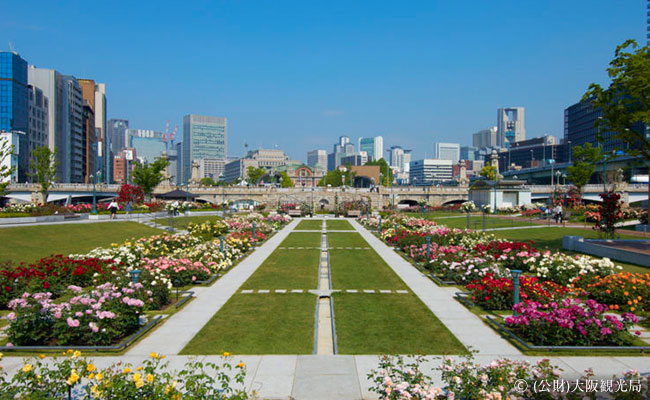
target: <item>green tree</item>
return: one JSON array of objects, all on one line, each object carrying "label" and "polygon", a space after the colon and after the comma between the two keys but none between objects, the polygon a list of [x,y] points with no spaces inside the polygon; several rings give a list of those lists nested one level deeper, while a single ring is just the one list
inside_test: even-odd
[{"label": "green tree", "polygon": [[252,167],[254,166],[250,166],[247,168],[247,172],[248,182],[253,185],[257,185],[260,179],[265,175],[266,175],[266,170],[262,168]]},{"label": "green tree", "polygon": [[135,184],[141,187],[146,197],[150,198],[151,194],[157,185],[158,186],[164,178],[163,171],[169,165],[169,161],[158,157],[153,163],[147,164],[136,163],[132,177],[134,184]]},{"label": "green tree", "polygon": [[35,171],[29,173],[31,179],[40,185],[40,191],[44,203],[47,203],[47,199],[49,194],[49,190],[56,179],[58,162],[56,158],[56,150],[52,151],[46,146],[41,146],[32,152],[32,160],[30,160],[30,171]]},{"label": "green tree", "polygon": [[580,197],[582,196],[582,189],[589,181],[595,171],[597,162],[602,159],[601,149],[598,147],[592,147],[591,143],[587,143],[583,146],[574,146],[571,150],[572,154],[573,164],[567,168],[567,178],[578,190]]},{"label": "green tree", "polygon": [[[624,145],[625,149],[621,149],[631,155],[641,157],[648,167],[648,173],[650,178],[650,141],[647,137],[646,126],[650,125],[650,49],[647,45],[639,48],[635,40],[628,40],[616,47],[615,56],[607,70],[611,82],[606,90],[597,84],[591,83],[582,100],[593,99],[592,106],[602,109],[603,117],[597,121],[597,126],[601,129],[615,133],[612,138],[620,140]],[[648,195],[650,201],[650,184]],[[629,47],[633,52],[627,51]]]},{"label": "green tree", "polygon": [[489,164],[483,167],[480,172],[480,176],[484,177],[488,180],[495,180],[496,178],[496,168]]},{"label": "green tree", "polygon": [[336,170],[328,171],[326,175],[319,181],[319,186],[326,186],[330,185],[333,187],[338,187],[342,185],[344,178],[343,174],[341,170],[337,168]]},{"label": "green tree", "polygon": [[378,160],[369,161],[363,166],[371,166],[376,165],[380,166],[380,172],[382,175],[382,179],[381,186],[388,186],[393,180],[393,175],[392,170],[386,161],[382,157]]},{"label": "green tree", "polygon": [[281,172],[281,187],[284,188],[294,187],[294,183],[286,172]]},{"label": "green tree", "polygon": [[11,177],[13,170],[10,163],[4,163],[5,158],[10,158],[13,154],[14,149],[13,145],[10,145],[8,141],[3,141],[0,147],[0,198],[7,194],[7,188],[11,182]]},{"label": "green tree", "polygon": [[216,186],[216,182],[210,177],[205,177],[200,180],[201,185],[206,186]]}]

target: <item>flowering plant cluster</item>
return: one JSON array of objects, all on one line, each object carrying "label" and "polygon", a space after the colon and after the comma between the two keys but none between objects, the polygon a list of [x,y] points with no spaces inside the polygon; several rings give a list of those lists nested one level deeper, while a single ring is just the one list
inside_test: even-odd
[{"label": "flowering plant cluster", "polygon": [[[507,310],[511,309],[513,302],[513,296],[514,288],[512,279],[508,277],[504,277],[496,278],[493,273],[487,273],[482,279],[474,281],[466,286],[472,295],[471,298],[474,303],[479,305],[488,310]],[[536,277],[522,275],[520,278],[520,298],[521,302],[534,301],[544,304],[553,301],[557,301],[563,299],[569,291],[566,287],[558,285],[551,281],[541,281]]]},{"label": "flowering plant cluster", "polygon": [[473,249],[474,253],[480,256],[488,256],[501,263],[505,267],[509,269],[516,269],[528,272],[529,268],[530,257],[536,257],[540,255],[538,251],[533,247],[532,242],[521,242],[499,241],[493,240],[486,244],[482,243],[477,244]]},{"label": "flowering plant cluster", "polygon": [[610,309],[634,312],[650,312],[650,274],[646,274],[623,272],[602,277],[598,276],[589,283],[581,285],[588,291],[590,296],[598,301],[609,305]]},{"label": "flowering plant cluster", "polygon": [[166,257],[160,257],[155,259],[144,258],[142,268],[150,271],[155,270],[162,271],[175,287],[180,287],[194,283],[196,281],[206,281],[211,275],[211,270],[206,267],[199,261],[193,261],[186,259],[170,259]]},{"label": "flowering plant cluster", "polygon": [[474,202],[472,201],[468,201],[461,204],[460,211],[464,212],[465,213],[469,213],[476,212],[478,209]]},{"label": "flowering plant cluster", "polygon": [[290,211],[288,210],[293,210],[297,208],[297,203],[282,203],[284,204],[279,204],[277,208],[277,212],[280,213],[286,214]]},{"label": "flowering plant cluster", "polygon": [[[428,371],[423,368],[428,361],[425,357],[382,356],[377,369],[372,370],[367,377],[375,384],[370,390],[376,392],[380,399],[416,399],[420,400],[465,399],[487,399],[491,400],[506,399],[512,400],[595,399],[598,394],[579,391],[574,392],[566,391],[562,392],[535,390],[538,383],[558,381],[562,379],[562,369],[551,364],[547,358],[532,364],[526,361],[519,361],[507,359],[496,359],[485,365],[474,362],[471,356],[457,360],[443,358],[441,365]],[[614,377],[611,393],[611,399],[646,399],[650,393],[650,377],[642,377],[637,370],[624,371],[621,378]],[[582,387],[595,376],[589,368],[578,381]],[[435,385],[432,377],[426,373],[439,372],[441,385]],[[635,386],[634,392],[628,389]],[[620,388],[629,388],[624,391]]]},{"label": "flowering plant cluster", "polygon": [[638,318],[634,314],[628,313],[623,313],[620,319],[616,316],[604,313],[610,309],[607,305],[601,304],[591,299],[583,302],[579,299],[572,299],[568,298],[559,303],[553,301],[545,305],[534,301],[526,303],[522,302],[512,307],[520,315],[507,317],[504,321],[514,332],[524,339],[536,345],[543,345],[564,346],[568,345],[583,346],[630,345],[633,341],[633,336],[629,334],[628,329],[634,323],[638,322]]},{"label": "flowering plant cluster", "polygon": [[5,268],[0,270],[0,309],[6,308],[9,301],[26,291],[33,292],[49,291],[57,296],[64,292],[69,285],[89,286],[94,282],[108,280],[111,272],[115,271],[118,266],[116,262],[109,258],[105,259],[93,258],[71,257],[60,255],[45,257],[34,263],[28,265],[23,263],[16,266],[9,265]]},{"label": "flowering plant cluster", "polygon": [[71,285],[70,290],[77,295],[67,301],[57,303],[51,302],[51,293],[24,293],[20,298],[12,300],[8,307],[13,310],[8,316],[10,323],[8,334],[10,343],[14,345],[46,345],[54,343],[61,345],[107,345],[136,331],[139,326],[139,314],[153,292],[144,289],[142,284],[134,284],[120,288],[110,283],[105,283],[86,293],[82,293],[82,288]]},{"label": "flowering plant cluster", "polygon": [[58,357],[46,358],[44,354],[25,361],[22,367],[9,379],[0,371],[0,392],[4,398],[15,399],[93,398],[98,399],[156,399],[161,400],[202,399],[244,400],[250,397],[244,386],[246,367],[243,362],[233,363],[229,353],[225,353],[220,363],[203,362],[193,359],[187,362],[180,371],[170,369],[165,356],[152,352],[149,357],[137,366],[129,364],[117,363],[101,369],[91,361],[82,356],[81,352],[70,349]]},{"label": "flowering plant cluster", "polygon": [[529,272],[541,278],[549,280],[562,285],[568,285],[577,278],[581,277],[581,283],[590,277],[610,275],[623,268],[616,265],[608,258],[599,259],[594,257],[578,255],[572,256],[557,252],[553,253],[547,251],[538,256],[530,258],[527,263]]},{"label": "flowering plant cluster", "polygon": [[173,201],[171,202],[167,202],[165,205],[165,209],[168,213],[175,214],[176,214],[187,211],[191,208],[191,203],[185,201],[181,202],[177,201]]},{"label": "flowering plant cluster", "polygon": [[623,219],[623,213],[621,210],[621,206],[620,195],[612,191],[599,194],[603,202],[599,206],[598,211],[601,217],[599,223],[594,226],[594,229],[600,231],[607,237],[613,237],[615,230],[615,224],[619,221]]},{"label": "flowering plant cluster", "polygon": [[127,184],[122,184],[118,191],[118,195],[117,202],[124,204],[130,201],[134,205],[142,203],[144,200],[144,192],[140,186]]},{"label": "flowering plant cluster", "polygon": [[209,240],[217,238],[225,235],[228,231],[228,227],[223,221],[217,220],[211,220],[199,224],[191,223],[187,226],[187,230],[194,236],[200,237],[204,240]]}]

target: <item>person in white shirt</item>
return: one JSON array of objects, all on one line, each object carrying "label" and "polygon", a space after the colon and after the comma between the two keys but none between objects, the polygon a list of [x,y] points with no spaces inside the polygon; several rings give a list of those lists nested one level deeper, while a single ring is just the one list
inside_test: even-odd
[{"label": "person in white shirt", "polygon": [[112,200],[109,205],[108,208],[111,213],[111,219],[115,219],[116,217],[116,212],[118,211],[119,207],[118,203],[114,200]]}]

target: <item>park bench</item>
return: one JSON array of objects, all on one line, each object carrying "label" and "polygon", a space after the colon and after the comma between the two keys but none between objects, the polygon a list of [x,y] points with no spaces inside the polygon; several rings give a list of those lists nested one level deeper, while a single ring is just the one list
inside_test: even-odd
[{"label": "park bench", "polygon": [[347,217],[360,217],[361,213],[361,211],[359,210],[350,210],[348,211],[347,212]]},{"label": "park bench", "polygon": [[301,210],[300,210],[293,209],[288,211],[289,215],[289,216],[294,217],[301,217],[302,213],[301,214]]}]

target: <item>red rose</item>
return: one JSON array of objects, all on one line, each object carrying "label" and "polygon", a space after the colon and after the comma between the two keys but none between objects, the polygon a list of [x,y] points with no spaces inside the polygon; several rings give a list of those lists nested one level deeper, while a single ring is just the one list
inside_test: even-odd
[{"label": "red rose", "polygon": [[51,286],[50,285],[48,282],[44,282],[43,284],[43,288],[46,289],[47,289]]}]

